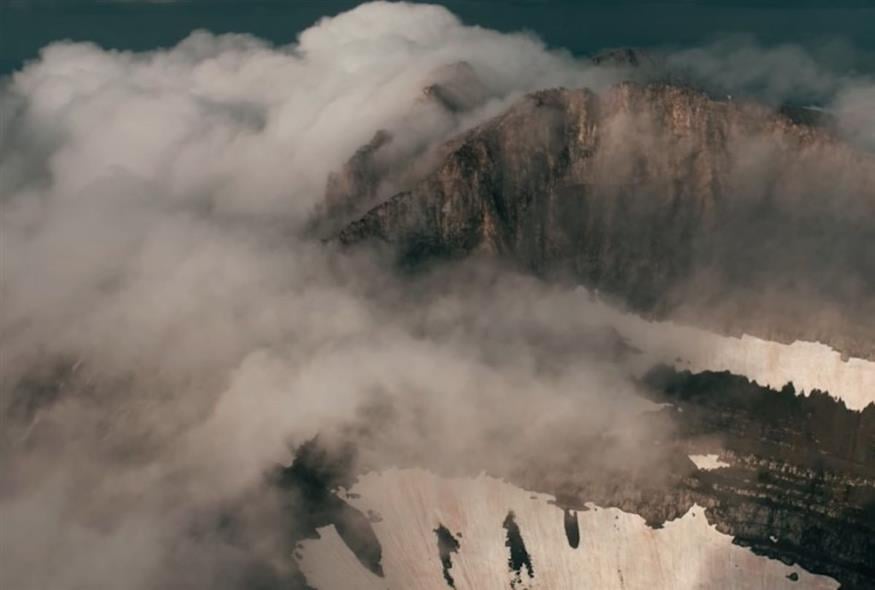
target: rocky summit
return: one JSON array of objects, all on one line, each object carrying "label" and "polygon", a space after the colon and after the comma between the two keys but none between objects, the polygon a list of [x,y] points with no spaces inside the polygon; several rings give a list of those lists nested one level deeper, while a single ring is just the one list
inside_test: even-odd
[{"label": "rocky summit", "polygon": [[[690,88],[661,84],[644,85],[628,82],[600,94],[583,89],[551,89],[527,95],[501,115],[447,143],[432,171],[346,226],[338,235],[343,244],[372,240],[392,243],[404,264],[417,265],[431,259],[481,253],[495,254],[542,276],[563,276],[611,296],[646,316],[677,319],[735,335],[746,333],[787,343],[797,339],[827,343],[848,356],[875,357],[875,157],[840,141],[827,125],[816,125],[751,101],[718,100]],[[355,174],[365,177],[358,154]],[[367,146],[369,156],[379,143]]]}]

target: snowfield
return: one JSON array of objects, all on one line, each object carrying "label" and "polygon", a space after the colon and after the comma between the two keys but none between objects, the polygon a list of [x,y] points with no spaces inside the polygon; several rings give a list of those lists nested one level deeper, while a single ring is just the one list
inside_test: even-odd
[{"label": "snowfield", "polygon": [[[838,582],[755,554],[732,543],[732,537],[719,533],[705,518],[703,509],[697,505],[676,521],[667,522],[661,529],[649,528],[641,517],[614,509],[605,509],[592,505],[576,514],[579,530],[579,547],[572,548],[564,524],[564,511],[553,503],[553,497],[524,490],[484,474],[475,478],[443,478],[419,469],[392,470],[364,475],[344,499],[364,513],[375,513],[373,526],[382,546],[383,579],[359,563],[331,525],[319,530],[320,539],[304,541],[296,553],[308,583],[320,590],[386,590],[433,590],[449,588],[439,553],[436,530],[441,524],[451,532],[459,544],[447,572],[458,590],[561,589],[685,590],[719,588],[723,590],[838,589]],[[531,562],[532,575],[526,567],[511,571],[504,521],[512,511]]]},{"label": "snowfield", "polygon": [[728,371],[774,389],[779,389],[792,382],[798,393],[809,393],[815,389],[827,392],[833,397],[842,401],[848,409],[858,411],[875,402],[875,362],[857,358],[843,359],[839,352],[821,343],[797,341],[789,345],[746,335],[739,337],[724,336],[707,330],[670,322],[650,322],[636,315],[623,313],[593,297],[587,290],[581,287],[577,289],[583,296],[592,300],[594,321],[612,327],[641,353],[633,364],[642,375],[656,363],[668,364],[680,370],[688,370],[695,373],[705,371]]}]

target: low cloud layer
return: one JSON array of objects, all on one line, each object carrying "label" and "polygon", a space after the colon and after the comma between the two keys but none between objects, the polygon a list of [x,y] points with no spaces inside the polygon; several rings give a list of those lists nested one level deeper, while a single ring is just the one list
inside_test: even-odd
[{"label": "low cloud layer", "polygon": [[[373,436],[374,462],[430,461],[440,467],[510,469],[508,449],[536,453],[573,428],[624,420],[617,453],[649,432],[630,417],[633,384],[605,348],[612,336],[587,329],[580,296],[480,264],[422,280],[398,279],[379,258],[363,252],[344,253],[305,237],[305,228],[323,198],[327,177],[380,129],[390,130],[398,157],[424,150],[491,116],[525,91],[556,86],[602,88],[621,77],[618,70],[592,67],[525,34],[509,35],[464,25],[441,7],[376,2],[313,25],[290,47],[272,47],[252,37],[195,33],[176,47],[147,53],[112,52],[87,44],[58,43],[44,49],[39,59],[0,83],[0,180],[3,313],[0,322],[3,430],[0,449],[1,586],[12,588],[239,588],[253,562],[278,572],[288,567],[285,555],[276,555],[274,505],[261,489],[265,470],[291,459],[289,445],[355,422],[370,408],[391,407],[392,436]],[[421,91],[441,67],[467,62],[486,88],[486,100],[466,113],[451,113],[424,99]],[[250,496],[243,545],[230,545],[200,526],[205,516]],[[837,95],[842,109],[868,117],[865,85]],[[852,127],[866,141],[866,125]]]}]

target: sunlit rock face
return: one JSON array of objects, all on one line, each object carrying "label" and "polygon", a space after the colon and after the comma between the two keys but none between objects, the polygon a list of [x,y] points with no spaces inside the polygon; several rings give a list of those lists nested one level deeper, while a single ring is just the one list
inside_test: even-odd
[{"label": "sunlit rock face", "polygon": [[[470,478],[441,478],[422,470],[410,469],[366,474],[348,493],[340,492],[358,510],[372,515],[372,526],[383,549],[382,577],[363,565],[331,526],[319,529],[319,539],[304,541],[298,551],[298,560],[309,584],[318,589],[471,589],[567,589],[578,588],[664,590],[707,588],[757,589],[835,589],[839,583],[827,577],[814,575],[795,565],[765,558],[735,544],[709,524],[702,508],[694,505],[685,514],[659,528],[648,527],[640,516],[589,504],[579,511],[564,511],[547,495],[530,492],[486,475]],[[442,551],[438,530],[455,539],[451,551]]]},{"label": "sunlit rock face", "polygon": [[505,113],[448,144],[443,162],[411,189],[389,199],[339,233],[342,243],[381,239],[397,245],[403,262],[416,265],[430,259],[490,252],[544,276],[568,277],[651,316],[675,318],[722,332],[788,342],[799,340],[826,343],[847,355],[871,358],[875,353],[875,263],[870,246],[875,240],[875,159],[841,143],[825,129],[806,125],[764,106],[732,100],[717,101],[686,87],[624,83],[600,95],[586,90],[548,90],[529,95]]}]

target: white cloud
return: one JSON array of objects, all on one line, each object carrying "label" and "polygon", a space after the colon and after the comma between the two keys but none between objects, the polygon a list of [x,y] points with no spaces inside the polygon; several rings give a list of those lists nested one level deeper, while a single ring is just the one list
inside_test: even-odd
[{"label": "white cloud", "polygon": [[[530,452],[583,423],[602,424],[626,410],[600,398],[600,410],[580,404],[580,396],[622,397],[631,386],[620,368],[600,361],[596,345],[580,340],[575,314],[586,313],[573,295],[493,270],[474,269],[457,285],[412,285],[386,274],[379,262],[361,254],[341,254],[304,238],[301,229],[322,197],[326,178],[379,129],[394,131],[401,155],[421,144],[435,144],[493,114],[522,92],[548,86],[605,86],[615,73],[595,69],[524,34],[504,34],[464,25],[442,7],[376,2],[313,25],[292,46],[274,47],[248,36],[195,33],[174,48],[139,53],[108,51],[86,43],[56,43],[5,83],[0,93],[0,114],[6,127],[0,138],[0,245],[3,255],[0,375],[5,382],[1,409],[11,417],[0,448],[0,515],[15,515],[14,526],[1,527],[0,544],[17,550],[0,552],[0,586],[25,590],[39,587],[156,588],[184,570],[167,569],[168,554],[191,551],[212,587],[232,587],[216,564],[228,554],[189,538],[188,521],[256,485],[265,467],[288,457],[285,444],[355,417],[361,404],[379,394],[398,405],[397,437],[381,441],[389,457],[441,452],[434,462],[474,460],[481,435],[509,441]],[[469,63],[487,89],[491,100],[466,115],[448,114],[422,98],[421,90],[436,69],[461,61]],[[532,400],[552,403],[559,411],[536,415]],[[634,446],[638,430],[631,420],[624,434]],[[61,394],[52,399],[51,386],[61,379]],[[56,365],[77,370],[47,375]]]},{"label": "white cloud", "polygon": [[[11,417],[0,456],[5,474],[0,511],[17,515],[14,527],[3,527],[0,543],[18,547],[0,567],[0,586],[9,587],[155,588],[184,573],[168,567],[169,553],[197,555],[206,581],[226,552],[188,537],[189,520],[257,486],[266,467],[289,458],[286,444],[355,417],[360,405],[378,393],[398,403],[402,421],[393,453],[424,454],[447,427],[470,426],[446,455],[464,457],[484,420],[496,414],[512,429],[531,395],[565,396],[581,387],[585,363],[545,378],[537,367],[535,344],[515,313],[521,302],[492,303],[491,322],[511,320],[505,339],[493,340],[486,326],[469,329],[459,326],[481,281],[474,274],[466,292],[422,298],[364,254],[341,254],[304,238],[301,230],[323,195],[326,178],[379,129],[393,130],[399,155],[438,142],[492,114],[520,93],[542,86],[604,84],[609,78],[562,53],[548,52],[536,38],[466,27],[442,7],[378,2],[315,24],[292,46],[273,47],[249,36],[195,33],[174,48],[142,53],[108,51],[86,43],[56,43],[5,83],[0,100],[6,128],[0,139],[0,230],[3,253],[2,378],[14,387],[3,389],[2,411]],[[423,99],[422,89],[441,66],[466,61],[486,87],[489,100],[472,113],[454,115]],[[435,418],[433,430],[424,432],[417,416],[423,410]],[[533,282],[522,281],[512,293],[540,290]],[[623,378],[604,376],[621,387]],[[111,565],[101,555],[112,550]]]}]

